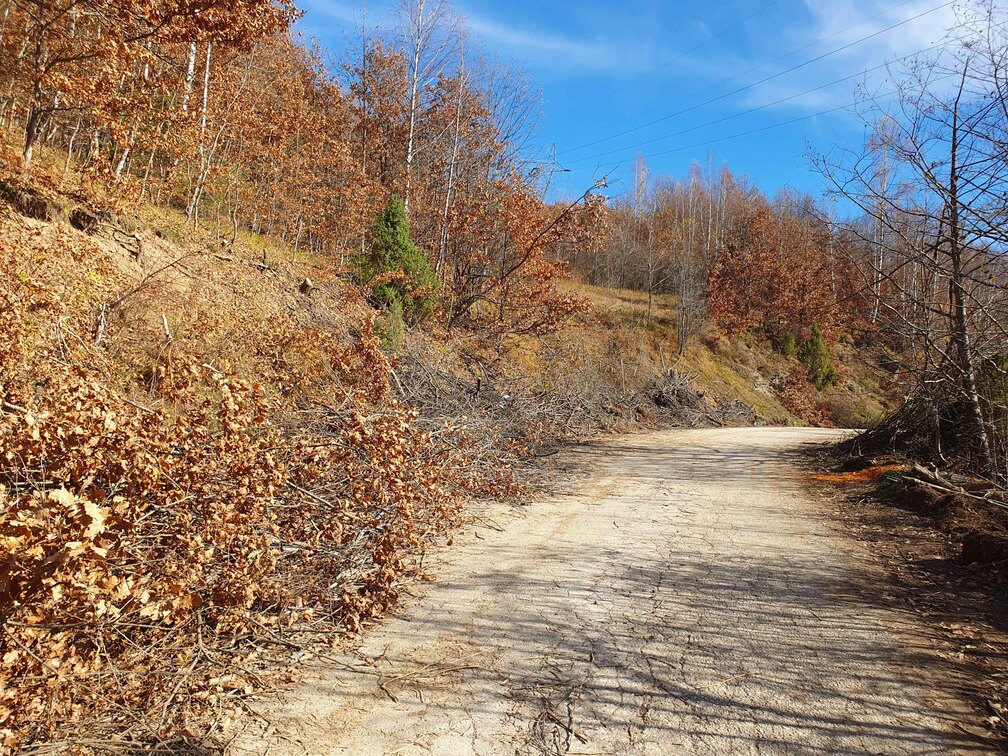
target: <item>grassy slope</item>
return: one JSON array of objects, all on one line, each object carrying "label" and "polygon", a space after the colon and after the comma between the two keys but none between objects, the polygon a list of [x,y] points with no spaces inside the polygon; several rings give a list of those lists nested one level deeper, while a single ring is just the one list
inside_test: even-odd
[{"label": "grassy slope", "polygon": [[[162,315],[167,317],[175,338],[193,338],[202,352],[210,348],[234,373],[255,375],[261,355],[248,354],[249,333],[272,316],[289,315],[298,323],[346,332],[371,317],[370,311],[337,275],[331,260],[314,260],[278,241],[243,231],[230,248],[209,225],[195,230],[177,213],[145,205],[139,212],[127,212],[120,225],[140,236],[144,254],[135,255],[135,241],[120,234],[88,237],[62,224],[35,223],[37,238],[46,239],[52,227],[65,237],[79,240],[83,249],[96,246],[101,254],[88,264],[86,280],[80,278],[81,265],[52,267],[72,273],[65,287],[85,292],[92,310],[154,272],[155,276],[137,295],[131,295],[122,317],[134,328],[144,324],[136,339],[151,338],[162,330]],[[480,350],[464,339],[411,334],[412,352],[426,350],[460,377],[472,378],[472,362],[493,366],[489,377],[501,394],[529,393],[567,403],[582,396],[586,413],[628,414],[618,399],[646,395],[671,370],[686,376],[713,402],[728,400],[745,403],[761,421],[773,424],[799,424],[804,421],[782,403],[779,388],[784,376],[795,369],[794,363],[775,352],[767,342],[748,336],[728,338],[712,329],[692,343],[680,358],[675,345],[674,296],[658,294],[648,323],[646,295],[637,291],[603,289],[573,282],[569,287],[592,302],[592,312],[578,318],[566,332],[550,338],[521,337],[507,340],[503,355]],[[838,426],[861,427],[881,416],[891,405],[886,393],[849,344],[841,343],[832,350],[843,380],[814,398]],[[78,181],[92,193],[88,180],[63,174],[63,155],[45,150],[40,153],[41,183],[54,186]],[[631,420],[648,419],[649,408],[636,401]],[[317,284],[308,297],[298,291],[304,277]],[[64,218],[75,202],[57,196]],[[159,268],[184,256],[183,263],[164,272]],[[13,160],[12,146],[4,144],[5,162]],[[96,271],[99,262],[115,274],[103,276]],[[271,267],[267,272],[254,266],[265,261]],[[608,420],[599,427],[614,427]]]},{"label": "grassy slope", "polygon": [[[90,237],[64,224],[26,219],[7,209],[3,228],[9,243],[24,244],[48,264],[39,270],[37,284],[73,301],[71,309],[81,320],[96,319],[102,305],[126,295],[108,329],[130,343],[116,381],[125,388],[142,389],[145,366],[136,362],[136,348],[150,353],[152,364],[165,341],[165,318],[173,339],[194,342],[219,368],[260,379],[267,350],[253,348],[256,328],[278,316],[291,317],[299,323],[346,333],[372,317],[370,310],[333,271],[328,261],[316,261],[274,240],[243,232],[230,247],[212,230],[190,227],[177,213],[147,207]],[[732,400],[746,404],[763,423],[799,425],[803,421],[782,403],[775,388],[795,364],[752,336],[728,338],[712,329],[678,356],[675,344],[674,297],[656,295],[649,323],[646,294],[571,283],[569,287],[589,300],[593,308],[558,336],[509,338],[502,360],[476,350],[476,361],[495,364],[491,378],[501,394],[548,396],[561,403],[582,398],[585,410],[631,421],[652,419],[647,405],[632,412],[616,405],[628,396],[645,395],[670,370],[687,376],[712,401]],[[819,396],[838,425],[861,426],[880,416],[887,405],[884,393],[846,343],[833,349],[844,380]],[[460,373],[460,365],[473,360],[473,348],[463,340],[413,334],[407,340],[428,350],[433,341],[438,359]],[[271,373],[270,391],[285,392],[283,381]],[[305,277],[315,285],[307,295],[298,289]],[[609,419],[592,429],[620,427]],[[550,419],[562,425],[559,407]],[[573,434],[592,425],[585,421]]]},{"label": "grassy slope", "polygon": [[[661,371],[670,369],[688,375],[711,400],[734,400],[747,404],[764,423],[785,425],[803,424],[802,420],[783,405],[776,389],[787,374],[795,369],[797,362],[776,352],[768,341],[749,335],[728,337],[712,328],[692,342],[680,358],[675,343],[675,298],[671,295],[656,295],[652,303],[652,318],[648,323],[646,294],[637,291],[601,289],[583,284],[573,284],[573,288],[592,302],[592,312],[583,318],[576,337],[587,343],[604,341],[606,333],[620,349],[610,354],[613,362],[622,358],[632,374],[660,377]],[[844,427],[861,427],[881,417],[891,405],[885,390],[870,369],[858,358],[850,343],[842,342],[832,348],[834,360],[841,374],[841,382],[816,396],[834,423]]]}]

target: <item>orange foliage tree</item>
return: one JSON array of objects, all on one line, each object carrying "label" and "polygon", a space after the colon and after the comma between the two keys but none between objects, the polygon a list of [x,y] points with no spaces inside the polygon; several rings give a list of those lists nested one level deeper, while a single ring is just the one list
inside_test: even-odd
[{"label": "orange foliage tree", "polygon": [[239,47],[286,27],[294,17],[293,0],[205,0],[201,2],[133,0],[55,0],[45,3],[13,0],[7,7],[0,37],[0,67],[8,76],[7,106],[9,122],[16,107],[24,108],[24,161],[31,164],[37,142],[70,114],[92,118],[96,128],[109,130],[107,137],[124,149],[123,138],[141,105],[137,94],[147,98],[158,92],[152,80],[152,69],[164,48],[201,44]]},{"label": "orange foliage tree", "polygon": [[831,276],[827,247],[829,240],[826,231],[815,222],[786,213],[778,213],[761,201],[750,208],[737,220],[712,268],[710,275],[710,306],[712,316],[730,332],[758,330],[773,338],[783,337],[789,332],[805,336],[814,323],[828,332],[838,322],[836,297],[830,286]]},{"label": "orange foliage tree", "polygon": [[329,259],[337,270],[349,270],[368,247],[367,232],[377,211],[394,195],[406,202],[415,241],[428,256],[442,286],[444,322],[452,327],[484,326],[495,307],[494,331],[540,332],[558,327],[579,305],[557,291],[556,284],[567,272],[551,257],[583,208],[571,208],[558,220],[538,196],[532,136],[538,98],[522,77],[467,53],[465,28],[443,1],[419,28],[421,6],[401,8],[408,39],[365,35],[356,58],[337,63],[292,36],[293,0],[209,0],[168,2],[91,0],[9,1],[0,31],[0,67],[10,82],[0,94],[0,118],[7,127],[24,129],[24,164],[30,171],[38,144],[60,148],[66,174],[80,176],[82,187],[102,178],[117,202],[149,201],[182,209],[193,224],[215,225],[223,244],[244,228],[281,239],[297,256],[304,250]]}]

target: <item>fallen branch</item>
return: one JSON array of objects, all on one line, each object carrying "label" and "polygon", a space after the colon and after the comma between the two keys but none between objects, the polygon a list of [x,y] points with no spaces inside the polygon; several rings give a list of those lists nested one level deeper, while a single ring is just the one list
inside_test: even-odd
[{"label": "fallen branch", "polygon": [[572,727],[562,721],[555,715],[551,712],[547,711],[546,714],[548,718],[556,724],[562,727],[565,731],[574,736],[577,740],[583,744],[587,744],[589,741]]},{"label": "fallen branch", "polygon": [[[904,475],[903,479],[932,489],[947,494],[963,496],[978,501],[990,504],[1004,509],[1008,509],[1008,504],[998,501],[987,496],[981,496],[971,493],[960,487],[951,484],[943,485],[916,477],[909,475]],[[996,490],[997,489],[992,489],[992,493]]]}]

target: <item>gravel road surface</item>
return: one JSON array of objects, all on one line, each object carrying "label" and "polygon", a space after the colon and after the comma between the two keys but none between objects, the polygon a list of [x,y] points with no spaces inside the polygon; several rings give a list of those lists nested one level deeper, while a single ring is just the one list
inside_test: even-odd
[{"label": "gravel road surface", "polygon": [[359,639],[359,647],[316,669],[292,692],[261,706],[265,722],[247,726],[230,750],[236,754],[726,754],[828,753],[863,754],[985,753],[987,747],[958,728],[970,715],[934,662],[935,634],[888,596],[884,576],[863,547],[831,523],[832,503],[809,487],[796,457],[804,445],[829,441],[835,431],[754,428],[664,432],[624,437],[565,452],[566,461],[584,472],[559,495],[521,507],[492,505],[478,523],[428,565],[434,581],[416,586],[396,612]]}]

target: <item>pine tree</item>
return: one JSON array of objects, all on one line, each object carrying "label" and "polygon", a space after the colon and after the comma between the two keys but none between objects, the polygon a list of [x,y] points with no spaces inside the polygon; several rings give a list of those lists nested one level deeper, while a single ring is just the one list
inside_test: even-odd
[{"label": "pine tree", "polygon": [[806,368],[810,379],[818,390],[822,390],[831,386],[838,382],[840,376],[833,365],[828,346],[818,326],[813,324],[811,336],[802,346],[799,352],[799,358]]},{"label": "pine tree", "polygon": [[372,241],[370,253],[362,262],[360,274],[361,283],[369,286],[372,300],[377,306],[388,309],[398,302],[407,321],[414,323],[421,321],[430,316],[433,311],[439,285],[432,271],[427,255],[412,242],[407,218],[403,204],[398,198],[393,197],[372,226]]}]

